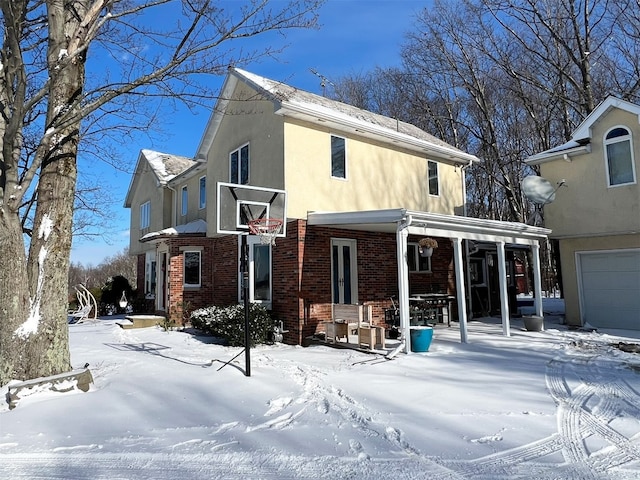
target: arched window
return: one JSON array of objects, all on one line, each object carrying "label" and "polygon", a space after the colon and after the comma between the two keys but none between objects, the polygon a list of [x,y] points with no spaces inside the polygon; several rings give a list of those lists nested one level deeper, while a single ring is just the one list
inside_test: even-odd
[{"label": "arched window", "polygon": [[604,139],[605,157],[607,168],[608,185],[612,186],[635,183],[635,173],[632,144],[632,139],[630,131],[624,127],[615,127],[607,132]]}]

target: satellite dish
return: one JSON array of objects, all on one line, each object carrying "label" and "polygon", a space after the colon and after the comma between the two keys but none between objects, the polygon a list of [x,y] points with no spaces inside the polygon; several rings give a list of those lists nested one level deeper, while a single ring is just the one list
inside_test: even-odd
[{"label": "satellite dish", "polygon": [[[556,188],[547,180],[545,178],[537,176],[527,176],[522,181],[522,190],[525,197],[534,203],[542,205],[552,203],[555,199]],[[563,182],[560,184],[564,184],[564,180]]]}]

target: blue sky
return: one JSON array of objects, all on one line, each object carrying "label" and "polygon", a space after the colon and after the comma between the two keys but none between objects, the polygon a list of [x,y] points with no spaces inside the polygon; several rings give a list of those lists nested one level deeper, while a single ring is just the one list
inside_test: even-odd
[{"label": "blue sky", "polygon": [[[316,30],[302,30],[290,31],[285,38],[277,36],[282,45],[290,45],[277,59],[264,60],[253,65],[242,66],[247,70],[318,94],[322,93],[320,79],[309,70],[315,70],[330,80],[349,74],[366,72],[378,66],[387,67],[399,64],[399,51],[405,35],[415,25],[415,14],[428,5],[429,0],[329,0],[320,11],[320,28]],[[112,222],[105,233],[109,240],[76,238],[73,243],[71,260],[86,265],[96,265],[106,258],[122,251],[129,243],[129,210],[122,207],[139,151],[145,148],[179,155],[194,156],[211,111],[204,108],[194,113],[184,109],[166,117],[165,131],[173,131],[173,136],[143,140],[139,145],[132,144],[122,148],[123,155],[128,159],[130,172],[120,172],[105,166],[97,167],[118,201]],[[223,77],[210,80],[221,85]]]}]

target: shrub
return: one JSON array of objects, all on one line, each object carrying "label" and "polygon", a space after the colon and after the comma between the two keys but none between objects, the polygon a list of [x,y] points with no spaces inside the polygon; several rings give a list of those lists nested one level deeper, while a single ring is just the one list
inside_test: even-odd
[{"label": "shrub", "polygon": [[[244,305],[239,304],[226,307],[218,307],[214,306],[198,309],[192,312],[190,318],[191,324],[194,328],[217,337],[225,339],[230,346],[244,346],[245,340],[245,328]],[[259,304],[249,303],[249,320],[251,332],[250,339],[250,346],[267,343],[267,335],[274,330],[275,323],[265,308]]]}]

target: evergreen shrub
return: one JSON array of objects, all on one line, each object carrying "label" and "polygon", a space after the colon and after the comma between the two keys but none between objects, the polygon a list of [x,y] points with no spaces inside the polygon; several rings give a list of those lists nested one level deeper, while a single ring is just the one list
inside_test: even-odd
[{"label": "evergreen shrub", "polygon": [[[223,307],[211,306],[195,310],[191,313],[190,320],[192,327],[203,332],[226,340],[229,346],[244,346],[245,340],[245,327],[244,304]],[[276,323],[271,317],[266,308],[259,304],[249,303],[249,320],[251,333],[250,338],[250,347],[260,344],[267,343],[269,333],[273,331]]]}]

